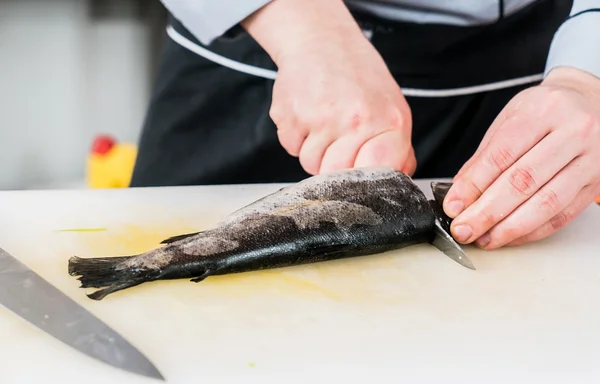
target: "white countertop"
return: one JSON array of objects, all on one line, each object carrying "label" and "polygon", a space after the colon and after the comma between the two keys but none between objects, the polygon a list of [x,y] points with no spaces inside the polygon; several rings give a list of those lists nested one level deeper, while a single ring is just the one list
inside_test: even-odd
[{"label": "white countertop", "polygon": [[[207,228],[233,210],[278,189],[280,185],[257,185],[142,189],[0,192],[0,245],[102,319],[141,350],[153,362],[171,384],[239,382],[279,383],[324,381],[345,382],[349,380],[397,383],[599,383],[600,375],[600,208],[594,205],[558,234],[536,244],[487,252],[468,246],[465,250],[477,268],[475,272],[458,265],[430,245],[419,245],[384,254],[282,269],[209,278],[197,284],[184,280],[150,283],[113,294],[98,302],[88,299],[75,278],[67,274],[67,260],[74,254],[84,257],[132,254],[154,248],[165,237]],[[61,344],[0,307],[0,383],[27,383],[41,380],[64,383],[151,383],[155,381],[110,368]],[[75,228],[99,228],[89,232],[57,231]],[[428,182],[420,181],[420,185],[428,192]]]}]

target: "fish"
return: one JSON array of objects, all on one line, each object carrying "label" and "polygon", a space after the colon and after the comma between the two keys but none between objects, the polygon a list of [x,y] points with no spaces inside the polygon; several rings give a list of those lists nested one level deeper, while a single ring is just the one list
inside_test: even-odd
[{"label": "fish", "polygon": [[450,234],[451,219],[443,212],[442,202],[452,183],[433,181],[431,185],[434,199],[430,201],[409,175],[388,167],[362,167],[334,171],[311,176],[266,195],[228,214],[215,225],[204,230],[173,236],[164,240],[154,249],[134,255],[83,258],[76,255],[68,260],[68,271],[71,276],[77,276],[82,288],[98,288],[87,295],[90,299],[101,300],[112,293],[152,281],[186,279],[198,283],[211,276],[278,268],[382,253],[421,243],[430,243],[463,266],[475,270],[474,266]]}]

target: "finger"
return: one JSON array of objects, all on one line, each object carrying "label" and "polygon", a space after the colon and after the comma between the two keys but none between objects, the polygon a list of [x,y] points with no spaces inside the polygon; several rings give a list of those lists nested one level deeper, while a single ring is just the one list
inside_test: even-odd
[{"label": "finger", "polygon": [[388,166],[398,170],[403,168],[410,153],[411,146],[410,137],[407,138],[405,133],[400,130],[393,130],[383,132],[371,138],[364,143],[359,150],[353,167],[382,166]]},{"label": "finger", "polygon": [[508,119],[513,118],[520,109],[523,103],[523,96],[528,92],[524,92],[519,94],[509,101],[509,102],[501,111],[493,121],[483,138],[475,152],[467,162],[461,168],[454,177],[454,181],[458,180],[469,169],[479,160],[481,155],[495,136],[498,131],[499,127],[503,127],[507,122]]},{"label": "finger", "polygon": [[468,159],[458,171],[455,176],[454,176],[452,181],[455,182],[461,178],[463,176],[467,169],[469,169],[472,165],[478,158],[478,156],[477,151],[473,156]]},{"label": "finger", "polygon": [[500,175],[509,168],[549,133],[549,126],[536,126],[538,122],[522,117],[506,118],[498,128],[494,140],[489,142],[469,169],[464,172],[461,177],[456,180],[450,189],[444,201],[444,209],[450,218],[455,218],[467,207],[474,203]]},{"label": "finger", "polygon": [[591,164],[584,164],[583,158],[578,158],[570,163],[545,185],[541,188],[527,201],[521,205],[485,235],[477,241],[477,245],[486,249],[493,249],[498,248],[532,232],[545,224],[571,204],[585,187],[590,179],[589,171]]},{"label": "finger", "polygon": [[416,170],[417,164],[417,162],[415,154],[414,149],[411,144],[409,152],[402,168],[401,171],[402,172],[412,177],[414,174]]},{"label": "finger", "polygon": [[306,172],[312,175],[318,174],[323,156],[327,148],[334,140],[333,136],[329,135],[329,131],[324,131],[317,133],[309,133],[302,145],[299,152],[299,161]]},{"label": "finger", "polygon": [[325,152],[321,162],[319,173],[325,173],[337,170],[352,168],[355,162],[356,157],[361,146],[365,142],[365,138],[358,135],[347,135],[339,138],[329,145]]},{"label": "finger", "polygon": [[309,132],[306,128],[299,124],[298,114],[294,113],[285,112],[290,110],[281,106],[282,104],[276,102],[275,94],[278,87],[275,87],[274,92],[274,101],[271,106],[269,113],[271,119],[276,126],[278,139],[283,148],[291,155],[297,157],[299,154],[300,149]]},{"label": "finger", "polygon": [[576,217],[593,203],[594,196],[596,196],[600,191],[598,184],[592,186],[590,185],[583,188],[570,205],[558,213],[544,224],[533,231],[510,242],[506,246],[516,246],[541,240],[554,234],[558,231],[571,223]]},{"label": "finger", "polygon": [[569,137],[567,131],[557,131],[547,136],[512,166],[499,176],[480,198],[453,220],[451,230],[457,241],[465,243],[469,243],[477,239],[502,220],[507,217],[519,206],[535,194],[539,189],[556,175],[581,153],[581,143],[571,140],[571,144],[564,144]]},{"label": "finger", "polygon": [[[497,126],[492,125],[488,130],[475,152],[459,170],[452,180],[455,182],[461,178],[480,158],[482,152],[486,149],[489,142],[494,136],[495,132],[497,132]],[[498,124],[497,122],[493,124]]]},{"label": "finger", "polygon": [[279,141],[283,148],[291,155],[297,157],[299,156],[300,150],[308,134],[308,131],[297,128],[292,127],[287,129],[278,129],[277,133]]}]

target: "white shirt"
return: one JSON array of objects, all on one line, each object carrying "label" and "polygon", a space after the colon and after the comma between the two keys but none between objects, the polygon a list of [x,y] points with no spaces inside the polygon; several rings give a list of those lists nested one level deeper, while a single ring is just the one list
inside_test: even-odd
[{"label": "white shirt", "polygon": [[[439,23],[451,25],[472,26],[493,23],[499,19],[501,15],[509,16],[538,0],[359,0],[345,0],[349,8],[362,10],[386,19],[419,23]],[[568,66],[583,70],[600,78],[600,0],[573,0],[570,16],[560,27],[555,34],[550,49],[544,74],[559,66]],[[272,0],[161,0],[165,7],[203,44],[208,44],[245,18]]]}]

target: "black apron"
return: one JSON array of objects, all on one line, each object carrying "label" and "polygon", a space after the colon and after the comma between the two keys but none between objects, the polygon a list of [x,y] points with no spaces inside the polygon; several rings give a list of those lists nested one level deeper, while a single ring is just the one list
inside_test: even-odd
[{"label": "black apron", "polygon": [[[131,183],[131,187],[272,182],[294,182],[309,176],[301,167],[298,159],[286,153],[279,143],[275,126],[269,116],[273,80],[240,72],[213,62],[181,46],[167,36],[151,98],[139,142],[139,152]],[[370,40],[383,57],[401,88],[442,89],[477,85],[543,73],[552,37],[560,25],[568,16],[573,1],[545,0],[534,4],[516,14],[486,26],[464,27],[391,22],[355,12],[354,16],[362,28],[372,33]],[[518,92],[535,84],[527,84],[502,89],[467,95],[443,97],[406,97],[413,116],[413,143],[418,164],[414,178],[452,177],[475,151],[489,126],[500,111]],[[278,69],[267,54],[239,25],[208,46],[203,46],[175,18],[170,19],[171,26],[179,33],[195,43],[229,59],[270,70]]]}]

